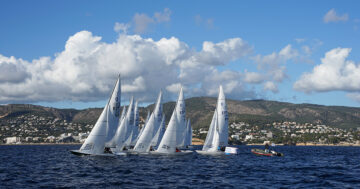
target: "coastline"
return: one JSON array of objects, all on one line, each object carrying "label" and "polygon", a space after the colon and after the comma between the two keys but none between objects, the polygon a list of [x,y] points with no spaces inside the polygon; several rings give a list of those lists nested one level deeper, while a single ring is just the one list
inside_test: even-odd
[{"label": "coastline", "polygon": [[80,145],[83,143],[21,143],[19,144],[0,144],[0,146],[18,146],[25,145],[23,146],[30,145]]},{"label": "coastline", "polygon": [[[360,147],[360,144],[345,143],[335,144],[324,144],[308,143],[296,143],[296,145],[288,145],[291,146],[349,146]],[[249,143],[251,144],[246,144],[244,145],[251,146],[264,146],[264,144],[262,143]],[[275,144],[275,146],[285,146],[287,145],[281,144]]]}]

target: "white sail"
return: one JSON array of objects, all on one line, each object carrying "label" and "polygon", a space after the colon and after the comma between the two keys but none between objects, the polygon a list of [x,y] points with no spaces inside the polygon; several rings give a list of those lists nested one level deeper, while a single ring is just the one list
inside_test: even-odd
[{"label": "white sail", "polygon": [[202,149],[204,151],[208,151],[211,147],[212,149],[213,141],[215,133],[217,118],[217,111],[215,110],[208,132]]},{"label": "white sail", "polygon": [[156,151],[156,152],[163,153],[168,153],[168,154],[177,152],[176,151],[176,145],[177,143],[176,138],[178,130],[178,122],[176,114],[174,110],[169,122],[168,126],[160,143]]},{"label": "white sail", "polygon": [[138,101],[136,101],[134,111],[134,119],[133,132],[132,137],[131,146],[134,146],[135,145],[139,135],[139,116]]},{"label": "white sail", "polygon": [[123,119],[125,118],[126,112],[126,106],[124,106],[122,111],[121,114],[119,121],[119,122]]},{"label": "white sail", "polygon": [[184,140],[185,141],[184,144],[185,147],[188,146],[192,145],[192,129],[190,121],[190,120],[191,119],[187,120],[186,130],[186,134]]},{"label": "white sail", "polygon": [[153,134],[155,130],[155,119],[154,114],[151,114],[151,115],[145,127],[143,132],[136,143],[136,144],[133,151],[143,153],[145,152],[149,152],[150,151],[150,147],[153,136]]},{"label": "white sail", "polygon": [[158,127],[158,130],[152,140],[151,145],[151,146],[156,147],[158,146],[165,132],[165,114],[164,116],[163,114],[162,119],[159,129]]},{"label": "white sail", "polygon": [[108,140],[114,136],[118,121],[120,106],[120,95],[121,91],[120,86],[120,76],[119,76],[114,89],[110,98],[103,110],[94,127],[85,141],[81,147],[79,151],[82,153],[93,154],[102,154],[104,151],[105,144]]},{"label": "white sail", "polygon": [[119,76],[114,88],[111,96],[108,103],[109,109],[108,107],[107,120],[108,121],[107,136],[106,141],[110,141],[112,139],[116,132],[119,121],[120,108],[121,96],[121,89],[120,76]]},{"label": "white sail", "polygon": [[148,111],[147,114],[147,116],[145,120],[144,124],[141,129],[138,135],[137,139],[138,141],[143,132],[148,121],[150,117],[150,111]]},{"label": "white sail", "polygon": [[185,109],[185,103],[183,91],[183,90],[182,86],[179,93],[179,95],[175,109],[177,118],[177,129],[178,131],[176,137],[176,146],[181,147],[183,146],[184,137],[186,128]]},{"label": "white sail", "polygon": [[[160,91],[158,97],[156,105],[153,114],[154,112],[155,124],[155,131],[157,131],[160,126],[162,119],[163,110],[162,99],[162,91]],[[153,137],[154,137],[156,133],[153,133]]]},{"label": "white sail", "polygon": [[[182,138],[184,134],[184,125],[179,125],[185,123],[185,104],[184,99],[183,92],[182,88],[181,88],[177,102],[177,103],[174,110],[169,122],[168,126],[160,143],[156,152],[161,153],[174,153],[176,152],[176,148],[181,142],[182,144]],[[181,120],[177,119],[180,118]]]},{"label": "white sail", "polygon": [[222,146],[227,146],[228,144],[228,115],[227,106],[225,101],[225,97],[222,86],[220,86],[219,89],[219,94],[217,104],[218,121],[219,133],[219,145]]},{"label": "white sail", "polygon": [[129,120],[125,115],[124,119],[122,119],[119,125],[115,135],[111,141],[107,143],[107,146],[112,148],[112,151],[115,152],[119,152],[123,151],[123,149],[125,145],[126,140],[126,136],[127,130],[129,126]]},{"label": "white sail", "polygon": [[[211,145],[211,147],[206,151],[214,152],[219,151],[219,138],[220,140],[219,132],[218,117],[216,116],[216,122],[215,120],[214,124],[213,133],[214,131],[213,139]],[[215,113],[214,113],[214,115],[218,115]]]},{"label": "white sail", "polygon": [[[150,119],[149,120],[145,126],[144,125],[145,128],[141,134],[134,148],[134,151],[141,152],[147,152],[150,150],[151,142],[159,128],[162,120],[162,91],[160,91],[154,111],[151,115]],[[150,121],[152,119],[154,120],[152,120],[150,124]],[[152,127],[148,128],[146,128],[150,126]]]},{"label": "white sail", "polygon": [[134,112],[135,108],[134,105],[134,101],[133,96],[130,101],[130,102],[126,116],[126,119],[128,119],[128,123],[126,128],[125,141],[125,146],[130,146],[132,139],[133,134],[134,120]]}]

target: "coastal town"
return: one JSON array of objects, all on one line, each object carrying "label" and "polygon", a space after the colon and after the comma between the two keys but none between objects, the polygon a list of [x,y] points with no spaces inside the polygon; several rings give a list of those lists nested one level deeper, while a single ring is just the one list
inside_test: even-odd
[{"label": "coastal town", "polygon": [[[263,125],[253,125],[243,122],[237,122],[229,123],[229,142],[232,144],[262,144],[265,142],[270,142],[279,145],[356,145],[360,145],[360,128],[354,129],[344,129],[336,128],[325,125],[316,125],[309,123],[304,123],[288,122],[275,122]],[[43,116],[31,114],[26,114],[6,120],[0,118],[0,144],[44,144],[48,143],[52,144],[75,143],[83,143],[94,125],[83,123],[75,123],[49,116]],[[207,133],[207,128],[193,128],[193,144],[202,145]],[[142,119],[140,124],[141,128],[145,123]]]}]

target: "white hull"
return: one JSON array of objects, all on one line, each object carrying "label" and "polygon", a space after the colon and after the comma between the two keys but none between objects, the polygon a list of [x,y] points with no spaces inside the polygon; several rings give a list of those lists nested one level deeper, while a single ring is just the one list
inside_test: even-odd
[{"label": "white hull", "polygon": [[226,154],[222,151],[210,151],[196,150],[196,153],[203,155],[224,155]]},{"label": "white hull", "polygon": [[150,151],[150,154],[157,155],[161,155],[176,156],[180,156],[193,154],[193,151],[187,150],[185,151],[178,152],[172,153],[165,153],[154,151]]}]

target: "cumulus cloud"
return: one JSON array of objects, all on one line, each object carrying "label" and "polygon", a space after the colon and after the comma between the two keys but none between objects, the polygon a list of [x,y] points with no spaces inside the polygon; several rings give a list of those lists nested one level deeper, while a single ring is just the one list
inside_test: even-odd
[{"label": "cumulus cloud", "polygon": [[257,84],[263,82],[264,78],[262,74],[255,72],[248,72],[246,69],[244,75],[244,80],[248,83],[253,83]]},{"label": "cumulus cloud", "polygon": [[299,56],[299,54],[297,50],[292,48],[293,47],[289,44],[282,49],[277,53],[278,52],[273,52],[272,54],[266,55],[258,55],[254,57],[253,58],[253,59],[258,66],[259,69],[265,71],[267,76],[269,79],[267,80],[273,80],[277,82],[281,82],[287,77],[286,72],[286,66],[287,61],[294,59]]},{"label": "cumulus cloud", "polygon": [[218,85],[223,84],[225,92],[233,98],[254,97],[254,93],[246,87],[242,73],[227,70],[218,71],[216,66],[223,65],[247,55],[251,52],[252,48],[240,38],[227,39],[217,43],[206,41],[200,51],[196,51],[185,43],[174,37],[161,39],[156,41],[150,38],[143,38],[138,35],[129,35],[122,32],[114,43],[105,43],[100,36],[96,36],[88,31],[80,31],[72,36],[66,41],[65,48],[62,52],[55,53],[55,57],[41,57],[30,62],[14,57],[7,57],[0,55],[0,69],[2,73],[8,72],[10,75],[0,74],[0,103],[24,102],[24,98],[28,102],[73,100],[71,101],[93,101],[105,99],[110,94],[118,73],[122,78],[122,91],[125,96],[132,95],[144,102],[152,102],[156,97],[160,89],[165,89],[174,93],[181,82],[187,89],[187,96],[209,95],[216,96],[218,89]]},{"label": "cumulus cloud", "polygon": [[130,24],[127,24],[116,22],[114,26],[114,31],[117,32],[127,33],[128,29],[130,28]]},{"label": "cumulus cloud", "polygon": [[326,23],[335,22],[339,22],[343,21],[343,22],[347,21],[349,16],[347,15],[349,14],[338,15],[335,10],[336,9],[332,9],[328,11],[323,18],[323,21]]},{"label": "cumulus cloud", "polygon": [[10,58],[0,55],[0,82],[5,82],[14,83],[23,82],[24,80],[30,76],[27,72],[25,66],[26,62],[20,59],[21,60],[16,60],[16,58],[14,57],[10,57]]},{"label": "cumulus cloud", "polygon": [[274,93],[278,93],[278,88],[277,86],[274,82],[268,81],[266,82],[265,82],[263,87],[265,91],[270,91]]},{"label": "cumulus cloud", "polygon": [[360,72],[360,65],[350,60],[346,60],[351,50],[350,48],[336,48],[331,50],[326,53],[324,58],[321,59],[321,63],[313,68],[312,72],[305,73],[301,76],[299,80],[294,83],[294,89],[308,93],[313,92],[340,91],[346,91],[353,92],[360,91],[360,82],[359,78]]},{"label": "cumulus cloud", "polygon": [[169,8],[165,8],[163,12],[155,12],[153,16],[151,17],[146,14],[142,13],[136,13],[133,18],[134,28],[134,32],[140,34],[147,32],[149,27],[154,24],[164,23],[165,22],[169,22],[171,19],[171,11]]}]

